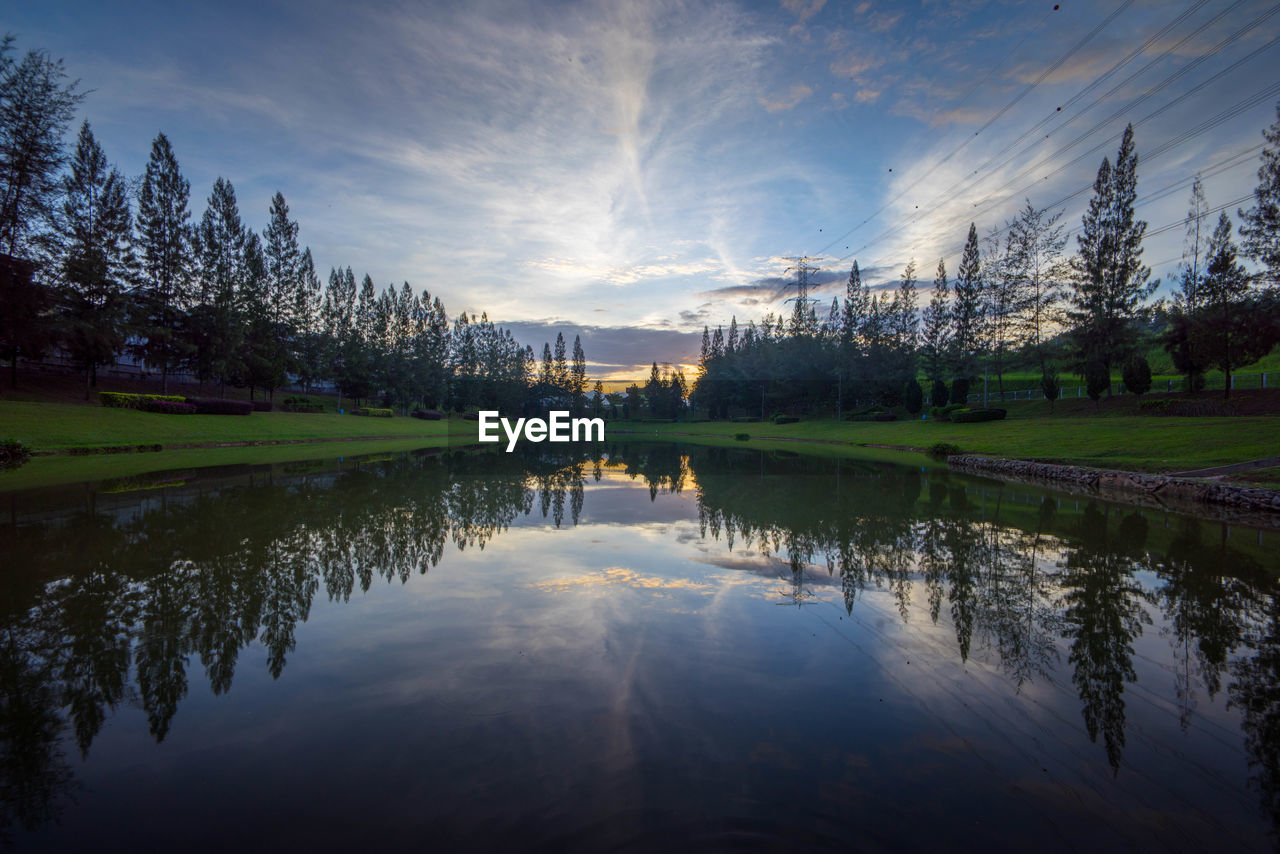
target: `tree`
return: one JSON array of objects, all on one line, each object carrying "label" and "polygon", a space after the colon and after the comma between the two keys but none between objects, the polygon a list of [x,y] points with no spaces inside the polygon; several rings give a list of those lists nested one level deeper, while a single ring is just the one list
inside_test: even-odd
[{"label": "tree", "polygon": [[1150,390],[1152,383],[1152,377],[1149,363],[1143,355],[1135,353],[1126,361],[1122,375],[1125,389],[1131,393],[1139,396]]},{"label": "tree", "polygon": [[1061,388],[1057,368],[1051,363],[1047,363],[1042,370],[1041,381],[1041,389],[1045,399],[1049,401],[1051,412],[1053,411],[1055,403],[1061,393]]},{"label": "tree", "polygon": [[1195,340],[1195,317],[1201,308],[1202,298],[1201,293],[1208,238],[1207,217],[1208,207],[1200,178],[1197,174],[1193,183],[1186,221],[1180,288],[1175,297],[1163,339],[1163,346],[1170,354],[1175,367],[1185,376],[1188,391],[1197,391],[1203,388],[1206,365],[1202,349]]},{"label": "tree", "polygon": [[575,335],[572,352],[572,365],[570,371],[570,383],[574,412],[580,412],[583,407],[583,398],[586,386],[586,363],[585,354],[580,341],[580,336]]},{"label": "tree", "polygon": [[0,246],[8,255],[33,260],[29,239],[55,211],[60,183],[58,173],[65,160],[63,135],[85,94],[76,91],[79,81],[68,82],[62,60],[52,60],[45,51],[28,51],[20,62],[10,56],[15,38],[8,34],[0,42]]},{"label": "tree", "polygon": [[[309,393],[311,384],[325,374],[325,354],[327,349],[321,319],[321,309],[323,297],[321,284],[315,269],[311,252],[308,246],[304,251],[300,261],[293,310],[297,328],[295,362],[299,379],[305,391]],[[407,305],[399,304],[403,322],[410,322],[414,313]],[[409,353],[402,353],[402,362],[407,365],[409,361]]]},{"label": "tree", "polygon": [[1066,243],[1061,210],[1051,214],[1043,209],[1036,209],[1029,201],[1009,224],[1007,274],[1011,280],[1014,310],[1012,322],[1017,339],[1026,345],[1044,374],[1048,356],[1046,348],[1047,331],[1057,326],[1062,293],[1061,284],[1069,269],[1062,254]]},{"label": "tree", "polygon": [[201,383],[216,378],[224,395],[227,379],[241,372],[237,363],[243,335],[241,304],[244,284],[246,231],[241,221],[234,189],[231,183],[219,176],[215,181],[193,242],[196,256],[196,303],[189,323],[191,364]]},{"label": "tree", "polygon": [[1133,322],[1141,304],[1159,283],[1147,284],[1151,270],[1141,264],[1141,243],[1147,224],[1135,217],[1137,156],[1130,124],[1124,133],[1114,168],[1106,158],[1102,161],[1094,184],[1093,193],[1077,239],[1079,256],[1074,260],[1069,315],[1079,360],[1084,363],[1100,361],[1108,372],[1134,348],[1136,330]]},{"label": "tree", "polygon": [[125,345],[127,334],[127,293],[133,273],[134,261],[130,245],[131,219],[125,178],[115,169],[109,169],[105,156],[86,121],[81,128],[70,172],[63,180],[63,203],[56,219],[52,243],[58,271],[61,338],[67,353],[85,369],[85,399],[96,382],[97,366],[112,364]]},{"label": "tree", "polygon": [[187,350],[180,325],[185,321],[191,275],[191,231],[188,212],[189,184],[182,176],[168,138],[161,132],[154,140],[139,195],[137,225],[137,247],[140,253],[141,279],[136,306],[138,311],[137,326],[142,341],[135,349],[149,364],[160,366],[163,392],[167,393],[168,371],[181,361]]},{"label": "tree", "polygon": [[1003,372],[1006,366],[1006,354],[1017,347],[1019,342],[1016,319],[1022,309],[1020,291],[1013,265],[1012,233],[1011,228],[1002,248],[996,232],[987,238],[987,250],[984,258],[983,279],[984,283],[982,309],[984,337],[987,341],[988,365],[994,368],[1000,393],[1003,400]]},{"label": "tree", "polygon": [[913,415],[919,414],[923,407],[923,391],[918,381],[915,377],[911,377],[905,382],[902,394],[903,405],[907,412]]},{"label": "tree", "polygon": [[1254,191],[1254,205],[1247,210],[1239,210],[1244,253],[1261,268],[1259,278],[1273,287],[1280,286],[1280,102],[1277,102],[1277,120],[1262,133],[1266,142],[1261,157],[1262,163],[1257,173],[1259,182]]},{"label": "tree", "polygon": [[1249,286],[1249,278],[1243,266],[1237,260],[1237,249],[1231,238],[1231,220],[1223,211],[1209,243],[1207,267],[1202,286],[1204,306],[1198,315],[1193,340],[1202,340],[1206,360],[1224,373],[1224,399],[1230,396],[1233,369],[1253,362],[1265,354],[1260,337],[1254,329],[1245,309]]},{"label": "tree", "polygon": [[[285,383],[287,374],[294,366],[292,346],[296,330],[297,296],[300,288],[305,287],[301,253],[298,242],[299,224],[289,217],[289,208],[282,193],[276,192],[271,202],[268,225],[262,236],[263,259],[265,274],[262,293],[263,311],[254,335],[256,361],[259,366],[258,382],[268,393],[269,399],[273,398],[274,389]],[[368,299],[372,300],[372,281],[366,276],[370,291]],[[366,319],[366,324],[372,321],[371,312]],[[364,334],[370,335],[367,325]],[[366,311],[373,309],[371,302]]]},{"label": "tree", "polygon": [[971,223],[954,287],[952,358],[953,377],[970,381],[976,373],[976,362],[982,323],[982,295],[981,260],[976,226]]},{"label": "tree", "polygon": [[930,398],[932,405],[941,407],[947,404],[949,397],[949,391],[947,385],[943,380],[937,379],[932,382]]},{"label": "tree", "polygon": [[650,377],[644,389],[644,394],[647,401],[649,411],[651,416],[655,417],[659,416],[665,407],[665,396],[666,386],[659,371],[658,365],[655,361],[652,365]]},{"label": "tree", "polygon": [[1099,405],[1100,398],[1104,392],[1109,393],[1110,389],[1110,372],[1106,365],[1099,360],[1093,360],[1086,363],[1084,371],[1086,386],[1086,392],[1089,398],[1095,401],[1095,405]]},{"label": "tree", "polygon": [[935,385],[943,382],[947,352],[950,345],[951,333],[951,314],[949,304],[949,289],[944,259],[939,258],[930,304],[923,311],[922,322],[923,327],[922,344],[926,372]]}]

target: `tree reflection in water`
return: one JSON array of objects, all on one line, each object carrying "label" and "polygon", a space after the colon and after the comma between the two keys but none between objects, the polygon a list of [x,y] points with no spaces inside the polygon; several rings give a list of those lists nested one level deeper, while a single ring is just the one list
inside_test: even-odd
[{"label": "tree reflection in water", "polygon": [[693,494],[703,541],[775,559],[790,585],[786,602],[804,602],[810,577],[830,576],[851,616],[870,588],[890,594],[900,620],[950,621],[960,661],[980,653],[1000,666],[1017,692],[1038,682],[1074,685],[1086,730],[1119,774],[1126,744],[1126,692],[1135,680],[1135,643],[1154,627],[1167,639],[1178,663],[1167,690],[1185,729],[1193,722],[1199,691],[1211,700],[1224,690],[1239,714],[1255,782],[1267,811],[1280,819],[1280,611],[1274,593],[1275,560],[1214,534],[1215,525],[1181,517],[1156,528],[1139,512],[1083,500],[1081,509],[1062,509],[1059,495],[909,467],[754,451],[635,443],[610,446],[605,453],[526,447],[521,454],[426,452],[334,467],[302,465],[194,478],[187,485],[117,497],[91,490],[19,511],[16,498],[0,535],[5,561],[0,666],[0,785],[4,824],[33,827],[54,818],[74,780],[61,744],[67,733],[86,757],[97,734],[121,705],[141,706],[157,743],[169,732],[198,665],[214,694],[230,692],[242,652],[255,641],[262,646],[268,673],[280,677],[318,593],[340,603],[380,582],[404,581],[441,563],[448,548],[482,550],[521,516],[542,517],[557,528],[578,525],[590,486],[608,471],[644,483],[653,503],[664,493]]}]

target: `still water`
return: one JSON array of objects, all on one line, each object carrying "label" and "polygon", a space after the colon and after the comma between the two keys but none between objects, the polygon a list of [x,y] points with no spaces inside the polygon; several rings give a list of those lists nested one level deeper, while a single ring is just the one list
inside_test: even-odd
[{"label": "still water", "polygon": [[449,450],[377,458],[193,471],[0,497],[0,820],[6,842],[24,849],[306,850],[445,849],[647,850],[652,849],[1270,849],[1280,808],[1280,534],[947,473],[946,469],[739,449],[629,444],[525,455]]}]

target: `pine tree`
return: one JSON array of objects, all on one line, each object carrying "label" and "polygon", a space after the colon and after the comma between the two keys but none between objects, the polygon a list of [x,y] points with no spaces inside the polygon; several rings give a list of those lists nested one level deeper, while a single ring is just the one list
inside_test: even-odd
[{"label": "pine tree", "polygon": [[[309,246],[303,252],[299,264],[293,310],[296,326],[296,343],[295,364],[305,392],[309,393],[312,383],[323,376],[325,368],[323,363],[325,348],[321,320],[322,289]],[[402,326],[407,326],[412,312],[411,305],[404,305],[403,301],[399,307]],[[406,351],[401,356],[403,365],[409,363],[410,354]]]},{"label": "pine tree", "polygon": [[976,373],[976,363],[982,324],[982,298],[981,259],[976,226],[971,223],[954,287],[952,358],[953,376],[958,379],[971,380]]},{"label": "pine tree", "polygon": [[1066,241],[1060,210],[1051,214],[1042,209],[1037,209],[1028,201],[1016,217],[1008,223],[1008,243],[1009,253],[1007,273],[1012,278],[1014,311],[1012,320],[1016,339],[1027,346],[1044,376],[1048,361],[1047,342],[1049,331],[1057,328],[1062,297],[1061,283],[1069,271],[1063,253]]},{"label": "pine tree", "polygon": [[1257,172],[1259,182],[1254,191],[1254,205],[1246,211],[1240,210],[1241,223],[1240,230],[1243,239],[1244,254],[1260,267],[1259,278],[1270,287],[1280,286],[1280,102],[1277,102],[1277,120],[1262,132],[1266,143],[1261,156],[1262,164]]},{"label": "pine tree", "polygon": [[246,232],[240,217],[234,189],[231,183],[220,177],[215,180],[205,211],[195,232],[196,276],[196,304],[189,324],[191,365],[201,383],[217,377],[223,392],[227,380],[243,370],[236,366],[243,336],[241,301],[244,274],[244,255]]},{"label": "pine tree", "polygon": [[657,417],[665,410],[666,385],[663,381],[657,363],[653,362],[650,377],[645,387],[644,392],[648,407],[651,416]]},{"label": "pine tree", "polygon": [[11,58],[14,38],[8,34],[0,42],[0,248],[9,255],[36,261],[30,238],[48,218],[57,216],[57,201],[60,188],[59,170],[66,161],[63,136],[85,94],[76,91],[79,81],[68,82],[62,60],[53,60],[43,51],[29,51],[20,62]]},{"label": "pine tree", "polygon": [[1141,243],[1147,224],[1135,217],[1137,155],[1131,125],[1126,128],[1114,167],[1104,157],[1094,184],[1094,191],[1077,237],[1079,255],[1073,262],[1072,290],[1068,315],[1073,331],[1080,363],[1099,362],[1109,372],[1134,349],[1136,332],[1134,323],[1139,307],[1158,283],[1147,284],[1151,270],[1141,264]]},{"label": "pine tree", "polygon": [[574,410],[580,412],[583,407],[583,397],[586,386],[586,363],[585,354],[580,341],[580,336],[575,335],[572,353],[572,366],[570,372],[570,383]]},{"label": "pine tree", "polygon": [[951,334],[951,315],[949,303],[949,288],[944,259],[939,258],[930,302],[923,313],[922,322],[923,326],[922,345],[924,353],[926,370],[931,380],[935,383],[944,381],[945,359],[950,344]]},{"label": "pine tree", "polygon": [[566,344],[562,333],[557,333],[554,349],[554,361],[553,378],[557,393],[562,402],[571,395],[570,371],[569,371]]},{"label": "pine tree", "polygon": [[134,350],[148,362],[160,368],[163,393],[167,393],[168,372],[178,365],[189,351],[183,329],[191,294],[192,264],[192,232],[188,207],[190,184],[182,176],[168,138],[161,132],[154,140],[139,195],[137,223],[137,245],[141,267],[141,280],[137,302],[138,316],[136,325],[141,336],[140,344]]},{"label": "pine tree", "polygon": [[133,274],[134,260],[130,244],[131,220],[125,178],[108,164],[86,121],[81,128],[69,175],[63,180],[63,204],[55,220],[54,251],[58,270],[61,336],[66,352],[85,368],[85,398],[96,381],[97,366],[111,364],[123,349],[127,335],[128,290]]},{"label": "pine tree", "polygon": [[259,381],[272,400],[275,389],[286,382],[287,372],[294,367],[293,344],[297,319],[295,313],[299,288],[303,286],[302,257],[298,242],[299,224],[289,218],[289,208],[282,194],[277,191],[271,202],[268,225],[262,236],[263,257],[266,273],[263,295],[265,325],[260,328],[255,338],[258,349],[256,356],[263,369]]},{"label": "pine tree", "polygon": [[1232,369],[1253,362],[1262,355],[1252,343],[1257,336],[1252,331],[1245,312],[1245,299],[1249,291],[1249,278],[1244,267],[1237,260],[1237,249],[1231,238],[1231,220],[1223,211],[1209,242],[1205,275],[1202,284],[1204,306],[1200,316],[1198,337],[1203,339],[1206,358],[1224,373],[1224,398],[1230,395]]},{"label": "pine tree", "polygon": [[1208,207],[1200,177],[1194,178],[1185,225],[1185,233],[1179,292],[1175,294],[1168,325],[1163,336],[1163,346],[1170,355],[1176,369],[1184,375],[1188,391],[1198,391],[1203,387],[1206,364],[1195,334],[1196,316],[1200,310],[1202,301],[1201,294],[1209,232],[1206,220]]}]

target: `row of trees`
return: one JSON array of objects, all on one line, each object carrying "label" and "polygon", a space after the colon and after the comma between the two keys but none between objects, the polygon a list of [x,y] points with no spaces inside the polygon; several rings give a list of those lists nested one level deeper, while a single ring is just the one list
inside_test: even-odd
[{"label": "row of trees", "polygon": [[84,368],[87,397],[100,369],[128,353],[159,374],[164,393],[174,372],[193,373],[200,383],[263,390],[268,394],[293,381],[305,387],[331,381],[344,396],[398,406],[536,408],[549,404],[585,406],[586,362],[580,340],[574,339],[570,365],[563,336],[544,346],[541,371],[534,352],[486,318],[462,313],[452,322],[440,298],[405,284],[379,290],[367,274],[358,282],[351,268],[332,268],[325,287],[282,193],[272,197],[266,227],[260,234],[243,224],[233,184],[220,176],[214,183],[202,216],[193,224],[189,206],[190,189],[167,136],[156,136],[144,174],[133,182],[111,165],[86,120],[68,157],[61,138],[83,96],[58,62],[36,50],[17,61],[9,36],[0,45],[0,241],[7,256],[0,265],[0,346],[15,375],[17,362],[58,351]]},{"label": "row of trees", "polygon": [[728,328],[704,329],[694,400],[714,417],[727,417],[731,406],[764,413],[771,409],[810,411],[818,407],[905,403],[915,412],[923,396],[917,378],[924,374],[934,403],[966,401],[971,384],[981,375],[993,376],[999,392],[1012,364],[1034,366],[1047,399],[1057,397],[1059,363],[1082,372],[1094,399],[1110,389],[1112,374],[1122,371],[1130,388],[1140,393],[1150,388],[1150,370],[1143,355],[1154,329],[1193,389],[1202,387],[1204,371],[1213,368],[1229,373],[1266,355],[1280,339],[1280,105],[1277,122],[1263,133],[1267,140],[1253,207],[1240,213],[1244,252],[1258,269],[1251,275],[1239,260],[1230,219],[1224,212],[1210,235],[1206,223],[1208,207],[1198,177],[1194,183],[1181,288],[1170,306],[1150,300],[1159,284],[1141,258],[1147,223],[1136,216],[1138,156],[1131,125],[1124,133],[1115,161],[1104,157],[1076,238],[1077,252],[1068,258],[1062,212],[1038,209],[1029,202],[1011,219],[980,241],[976,225],[970,225],[956,276],[949,279],[945,261],[939,258],[928,303],[920,311],[916,263],[909,262],[895,287],[869,289],[854,261],[843,298],[834,297],[827,312],[820,313],[806,286],[813,269],[801,260],[790,316],[769,315],[742,328],[733,317]]}]

